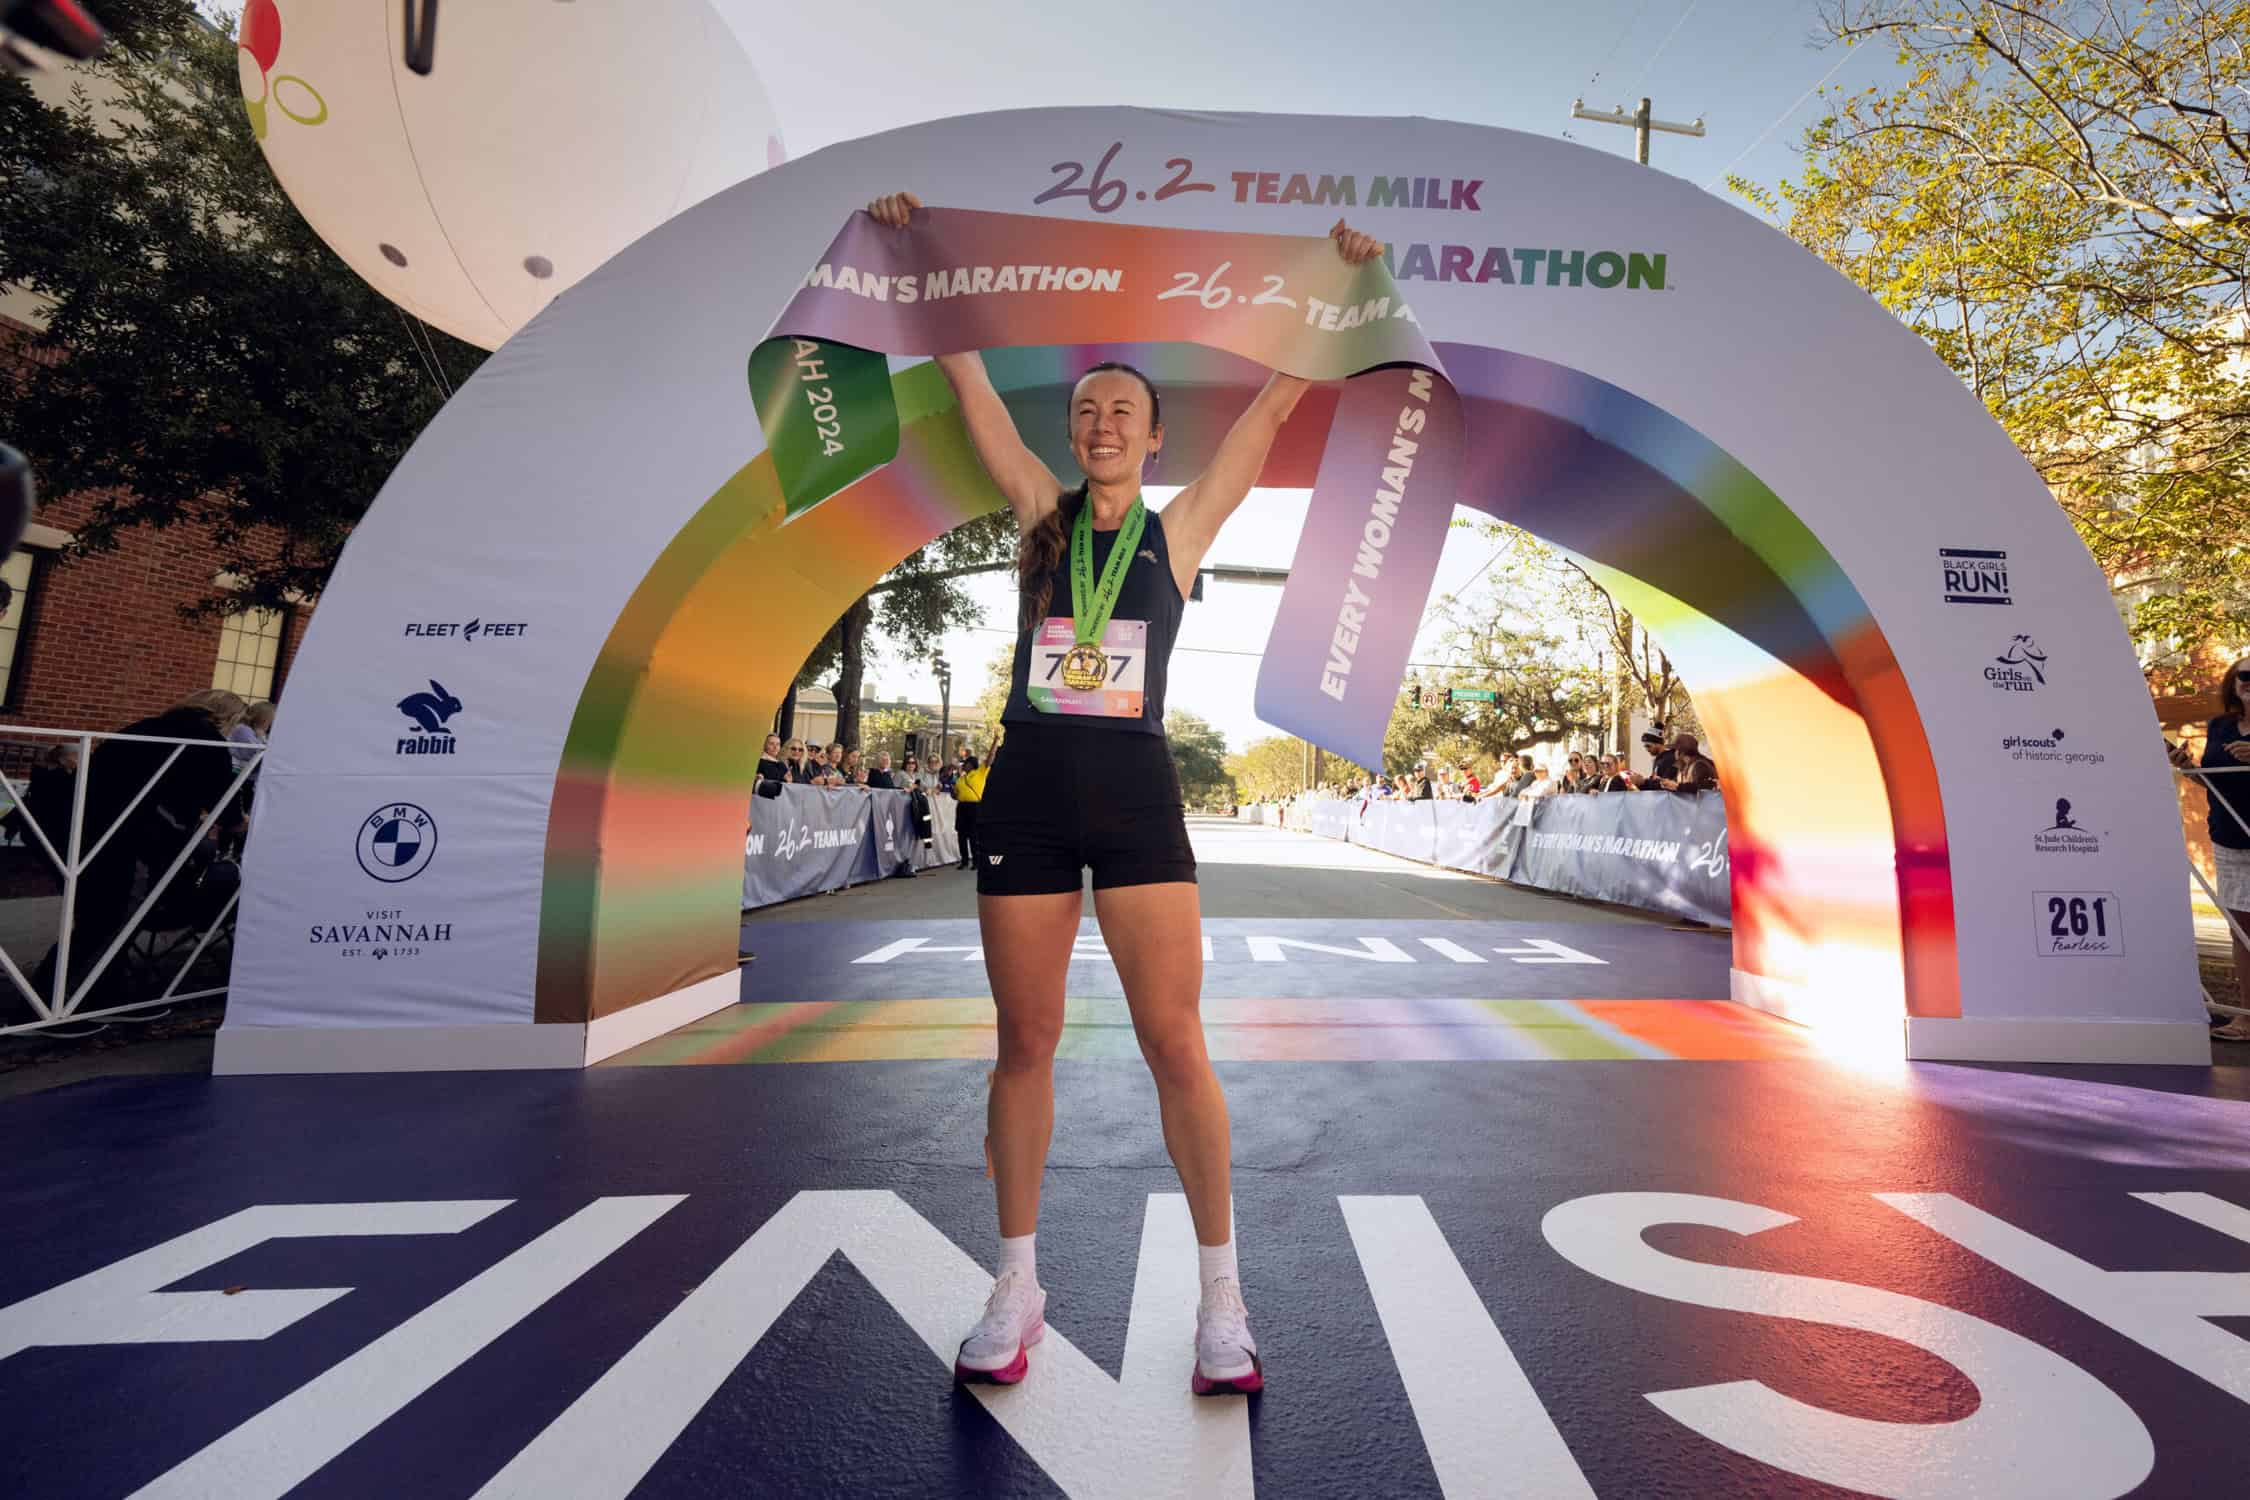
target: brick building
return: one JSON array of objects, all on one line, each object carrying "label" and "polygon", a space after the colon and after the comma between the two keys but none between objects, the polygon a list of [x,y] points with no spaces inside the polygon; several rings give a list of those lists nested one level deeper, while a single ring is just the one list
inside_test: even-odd
[{"label": "brick building", "polygon": [[[129,534],[112,554],[69,558],[61,553],[92,508],[87,498],[42,491],[40,512],[23,548],[0,571],[15,593],[0,621],[0,724],[110,730],[163,709],[191,691],[219,685],[251,699],[279,698],[311,605],[217,619],[186,621],[179,610],[209,594],[222,575],[218,555],[205,529],[187,524]],[[0,376],[13,375],[20,341],[32,330],[24,320],[0,311]],[[0,434],[38,463],[36,434]]]},{"label": "brick building", "polygon": [[[92,508],[88,500],[42,488],[41,509],[25,545],[0,571],[16,595],[0,618],[0,730],[11,725],[111,730],[166,708],[190,691],[220,685],[254,699],[278,697],[311,606],[219,620],[184,621],[179,609],[208,595],[220,575],[218,556],[203,527],[183,525],[128,535],[113,553],[69,559],[61,553]],[[75,68],[49,68],[30,75],[34,95],[59,106],[81,89],[99,117],[118,113],[119,93],[105,77]],[[42,323],[42,304],[19,287],[0,286],[0,380],[20,371],[22,342]],[[39,463],[38,434],[0,433],[3,440]]]}]

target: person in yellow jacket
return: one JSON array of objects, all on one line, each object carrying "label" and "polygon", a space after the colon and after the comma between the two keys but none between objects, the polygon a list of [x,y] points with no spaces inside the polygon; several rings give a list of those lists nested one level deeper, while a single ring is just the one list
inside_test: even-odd
[{"label": "person in yellow jacket", "polygon": [[989,768],[981,766],[976,756],[964,756],[964,771],[955,779],[954,794],[957,801],[956,826],[961,855],[957,869],[968,870],[974,868],[972,844],[979,806],[983,796]]}]

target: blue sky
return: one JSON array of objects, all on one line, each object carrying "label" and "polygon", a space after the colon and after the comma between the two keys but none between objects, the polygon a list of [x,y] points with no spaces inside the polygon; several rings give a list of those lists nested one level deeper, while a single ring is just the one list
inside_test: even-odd
[{"label": "blue sky", "polygon": [[[1601,110],[1651,96],[1658,119],[1706,119],[1707,136],[1655,135],[1651,166],[1716,190],[1729,168],[1768,185],[1797,172],[1796,133],[1821,110],[1815,86],[1862,87],[1884,80],[1892,64],[1876,49],[1818,48],[1818,0],[1584,0],[1535,7],[1516,0],[1431,0],[1405,7],[1299,0],[1139,0],[1123,5],[1026,6],[1021,0],[924,0],[915,4],[836,0],[821,5],[751,3],[761,41],[754,52],[793,158],[843,140],[939,117],[1004,108],[1078,104],[1336,114],[1421,115],[1556,135],[1629,156],[1631,130],[1568,119],[1574,96]],[[1252,686],[1279,592],[1268,588],[1216,585],[1187,618],[1170,676],[1170,706],[1195,710],[1220,727],[1235,750],[1269,730],[1251,714]],[[1284,567],[1303,522],[1303,495],[1260,491],[1222,532],[1210,555],[1215,562]],[[1001,631],[959,632],[945,643],[961,696],[974,697]],[[936,701],[935,679],[924,666],[879,655],[869,681],[884,696]],[[1439,570],[1438,593],[1459,591],[1490,559],[1491,545],[1457,528]],[[1008,585],[990,578],[974,589],[995,627],[1010,618]],[[1415,659],[1438,660],[1439,642],[1426,636]]]}]

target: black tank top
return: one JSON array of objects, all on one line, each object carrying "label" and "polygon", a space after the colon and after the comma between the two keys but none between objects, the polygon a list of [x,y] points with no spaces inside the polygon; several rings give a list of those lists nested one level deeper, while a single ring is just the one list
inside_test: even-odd
[{"label": "black tank top", "polygon": [[[1031,629],[1022,627],[1023,601],[1036,594],[1040,578],[1029,579],[1019,599],[1018,632],[1003,723],[1081,728],[1096,732],[1130,732],[1163,735],[1168,662],[1186,604],[1175,581],[1161,515],[1151,509],[1139,543],[1139,555],[1127,570],[1111,621],[1145,621],[1148,627],[1142,709],[1138,717],[1045,712],[1033,706],[1028,694],[1036,621]],[[1043,576],[1053,584],[1046,616],[1068,618],[1071,613],[1071,589],[1067,546],[1059,567]],[[1093,535],[1093,571],[1099,580],[1119,533],[1097,529]],[[1084,497],[1082,490],[1063,497],[1067,518],[1073,518]]]}]

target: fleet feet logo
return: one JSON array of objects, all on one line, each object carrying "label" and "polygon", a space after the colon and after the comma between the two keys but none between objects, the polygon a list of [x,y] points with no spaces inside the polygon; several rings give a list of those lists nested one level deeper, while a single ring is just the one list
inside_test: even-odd
[{"label": "fleet feet logo", "polygon": [[415,804],[395,803],[383,806],[365,818],[359,828],[356,852],[361,868],[373,878],[390,884],[414,878],[428,866],[437,845],[437,829],[430,813]]},{"label": "fleet feet logo", "polygon": [[238,74],[248,117],[256,140],[265,141],[269,131],[268,103],[288,118],[307,127],[326,123],[329,112],[324,97],[300,76],[273,74],[282,44],[282,23],[275,0],[250,0],[243,10],[238,33]]},{"label": "fleet feet logo", "polygon": [[458,639],[472,642],[481,638],[488,639],[520,637],[528,633],[528,624],[524,622],[493,622],[477,617],[465,621],[439,622],[419,621],[407,622],[402,632],[404,637],[429,639],[436,638]]},{"label": "fleet feet logo", "polygon": [[2005,650],[1983,668],[1984,679],[1996,689],[2014,692],[2035,692],[2046,685],[2047,656],[2029,634],[2014,635]]},{"label": "fleet feet logo", "polygon": [[2096,854],[2100,852],[2100,835],[2083,826],[2071,802],[2066,798],[2058,798],[2054,804],[2053,823],[2034,834],[2034,851],[2041,854]]},{"label": "fleet feet logo", "polygon": [[454,754],[458,744],[447,722],[464,708],[463,703],[435,679],[430,679],[429,691],[412,694],[396,703],[397,708],[410,722],[412,731],[396,740],[395,754],[402,755]]}]

